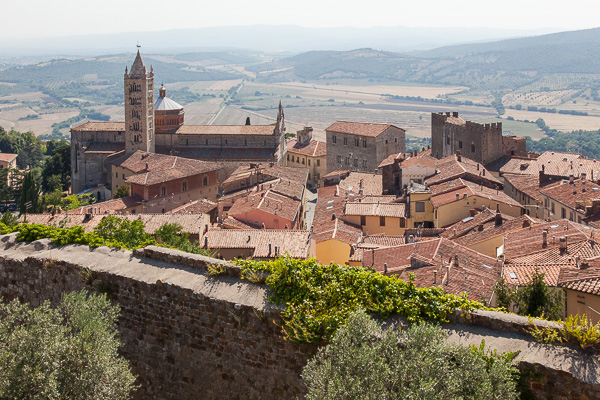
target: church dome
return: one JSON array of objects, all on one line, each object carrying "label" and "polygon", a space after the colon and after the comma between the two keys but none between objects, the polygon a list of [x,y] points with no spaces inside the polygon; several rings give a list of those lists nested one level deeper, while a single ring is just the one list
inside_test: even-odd
[{"label": "church dome", "polygon": [[154,103],[154,107],[155,111],[163,111],[178,110],[182,110],[183,106],[176,102],[166,96],[166,90],[163,84],[159,91],[159,96]]}]

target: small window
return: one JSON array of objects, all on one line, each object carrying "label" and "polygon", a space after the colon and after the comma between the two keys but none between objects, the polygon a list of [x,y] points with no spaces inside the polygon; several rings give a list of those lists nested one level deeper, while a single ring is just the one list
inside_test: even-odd
[{"label": "small window", "polygon": [[305,162],[305,160],[303,157],[302,159],[302,163],[304,166]]},{"label": "small window", "polygon": [[394,138],[394,142],[397,143],[398,142],[398,138]]},{"label": "small window", "polygon": [[115,175],[116,178],[118,178],[118,172],[116,172]]},{"label": "small window", "polygon": [[425,212],[425,203],[423,202],[415,202],[415,212]]},{"label": "small window", "polygon": [[345,160],[346,165],[350,165],[350,157],[346,157]]},{"label": "small window", "polygon": [[405,228],[406,225],[405,218],[401,218],[403,217],[399,218],[399,225],[401,228]]},{"label": "small window", "polygon": [[354,159],[353,165],[355,166],[353,167],[358,167],[358,163],[359,165],[358,161],[359,161],[358,159]]},{"label": "small window", "polygon": [[290,156],[291,155],[287,154],[287,161],[290,161]]},{"label": "small window", "polygon": [[210,144],[208,143],[208,139],[206,139],[205,142],[206,145]]},{"label": "small window", "polygon": [[209,177],[205,176],[203,178],[203,186],[208,186],[208,178]]},{"label": "small window", "polygon": [[163,186],[161,188],[161,197],[164,197],[166,194],[166,188],[167,187]]},{"label": "small window", "polygon": [[308,174],[308,180],[312,179],[311,178],[311,174],[309,172]]},{"label": "small window", "polygon": [[312,165],[311,164],[311,160],[309,158],[308,160],[308,166]]},{"label": "small window", "polygon": [[459,149],[462,149],[463,148],[463,144],[461,140],[458,141]]},{"label": "small window", "polygon": [[446,144],[449,145],[450,143],[450,137],[448,134],[446,137]]},{"label": "small window", "polygon": [[247,146],[247,139],[244,140],[244,145]]},{"label": "small window", "polygon": [[367,168],[367,160],[363,160],[363,168]]},{"label": "small window", "polygon": [[384,216],[380,216],[380,226],[385,226],[385,218]]},{"label": "small window", "polygon": [[291,161],[294,162],[295,161],[295,157],[293,155]]},{"label": "small window", "polygon": [[388,140],[386,138],[385,142],[386,146],[388,144]]},{"label": "small window", "polygon": [[338,142],[337,141],[336,135],[333,135],[332,138],[332,142],[334,143]]},{"label": "small window", "polygon": [[125,179],[125,176],[123,172],[122,177],[122,179]]},{"label": "small window", "polygon": [[553,215],[555,212],[555,204],[553,201],[551,204],[551,211]]},{"label": "small window", "polygon": [[368,140],[364,139],[363,138],[362,143],[363,148],[366,148],[367,146],[367,141]]},{"label": "small window", "polygon": [[562,219],[566,218],[566,210],[563,206],[563,208],[561,208],[561,217]]},{"label": "small window", "polygon": [[338,155],[337,158],[339,164],[343,163],[342,162],[342,156],[340,155]]},{"label": "small window", "polygon": [[317,160],[317,166],[320,166],[320,160]]},{"label": "small window", "polygon": [[187,182],[185,181],[183,182],[182,183],[182,192],[186,192],[187,190]]},{"label": "small window", "polygon": [[343,141],[345,146],[346,145],[348,144],[348,138],[346,137],[345,136]]},{"label": "small window", "polygon": [[225,143],[227,146],[228,142],[228,139],[225,139]]},{"label": "small window", "polygon": [[360,222],[361,226],[365,226],[366,224],[366,216],[360,216]]},{"label": "small window", "polygon": [[471,144],[471,152],[474,153],[475,153],[475,145],[473,144]]},{"label": "small window", "polygon": [[355,146],[358,147],[360,146],[360,139],[356,138],[355,141]]}]

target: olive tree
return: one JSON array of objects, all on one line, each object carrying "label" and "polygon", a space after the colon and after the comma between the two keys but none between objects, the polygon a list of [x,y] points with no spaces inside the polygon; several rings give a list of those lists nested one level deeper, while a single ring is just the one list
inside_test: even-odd
[{"label": "olive tree", "polygon": [[115,326],[119,311],[118,307],[112,306],[104,295],[90,295],[85,290],[64,295],[60,304],[53,309],[47,301],[35,309],[14,299],[9,303],[0,303],[0,399],[94,399],[113,400],[129,398],[134,386],[135,378],[130,371],[127,360],[117,354],[120,344]]}]

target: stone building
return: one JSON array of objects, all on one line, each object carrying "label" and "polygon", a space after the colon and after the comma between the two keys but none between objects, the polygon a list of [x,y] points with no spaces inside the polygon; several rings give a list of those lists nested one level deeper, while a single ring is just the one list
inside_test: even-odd
[{"label": "stone building", "polygon": [[459,151],[466,157],[484,165],[492,162],[500,158],[504,155],[527,156],[525,139],[511,135],[503,136],[502,123],[481,124],[464,120],[458,116],[458,112],[432,113],[432,156],[439,159],[454,154]]},{"label": "stone building", "polygon": [[378,165],[389,155],[405,152],[405,130],[389,124],[364,123],[354,122],[337,121],[326,129],[327,157],[327,171],[348,170],[370,172],[377,172]]},{"label": "stone building", "polygon": [[148,71],[139,52],[130,69],[125,71],[124,82],[125,122],[87,122],[71,129],[72,192],[77,193],[104,185],[106,190],[100,189],[94,192],[100,200],[108,197],[113,189],[109,178],[110,170],[109,162],[118,157],[131,154],[139,150],[221,163],[223,167],[221,180],[225,179],[227,172],[231,172],[242,163],[255,162],[269,162],[281,164],[285,158],[286,149],[284,113],[280,102],[275,125],[184,125],[184,107],[166,96],[166,88],[160,87],[158,100],[154,101],[154,72],[152,68]]},{"label": "stone building", "polygon": [[297,132],[297,139],[288,141],[287,146],[286,166],[292,167],[307,168],[309,172],[307,186],[310,190],[323,186],[323,178],[327,172],[326,143],[312,139],[312,135],[313,129],[310,127],[306,127],[302,130]]},{"label": "stone building", "polygon": [[[5,153],[0,153],[0,170],[6,168],[16,169],[17,165],[16,161],[18,156],[18,154]],[[7,181],[10,187],[11,184],[12,186],[12,180],[10,174],[7,177]]]}]

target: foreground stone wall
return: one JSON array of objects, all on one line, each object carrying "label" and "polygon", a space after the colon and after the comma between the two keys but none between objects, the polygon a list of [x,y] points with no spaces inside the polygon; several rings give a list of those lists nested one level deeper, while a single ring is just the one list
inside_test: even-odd
[{"label": "foreground stone wall", "polygon": [[[61,293],[85,288],[107,293],[122,310],[119,325],[121,338],[125,344],[122,353],[129,360],[140,385],[135,399],[300,399],[305,390],[300,377],[301,369],[317,349],[313,346],[300,346],[284,341],[280,333],[279,309],[266,301],[267,287],[239,280],[239,268],[222,261],[151,246],[133,253],[102,248],[91,251],[85,246],[52,247],[46,240],[26,244],[16,243],[14,235],[0,236],[0,295],[6,299],[18,298],[36,305],[47,299],[58,303]],[[518,367],[530,372],[527,384],[537,399],[600,399],[600,365],[597,355],[585,353],[573,347],[540,345],[523,335],[528,323],[525,318],[490,312],[470,313],[455,313],[444,327],[449,332],[449,340],[466,345],[480,343],[484,338],[487,346],[503,351],[521,350]],[[224,273],[217,277],[206,276],[207,263],[224,265]]]}]

